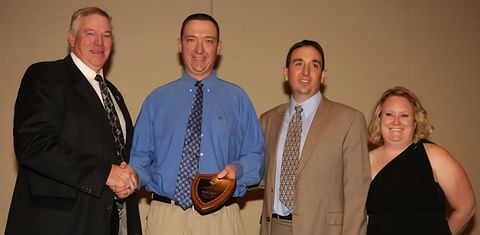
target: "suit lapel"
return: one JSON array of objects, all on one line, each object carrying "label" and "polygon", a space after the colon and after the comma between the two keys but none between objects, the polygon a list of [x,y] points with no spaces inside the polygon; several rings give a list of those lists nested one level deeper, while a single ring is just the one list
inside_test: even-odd
[{"label": "suit lapel", "polygon": [[266,138],[271,141],[265,145],[269,147],[268,151],[270,157],[269,161],[270,177],[269,177],[271,185],[275,185],[275,173],[277,157],[277,147],[279,143],[279,137],[283,123],[285,114],[288,108],[288,104],[286,104],[279,107],[276,112],[271,118],[270,130],[267,132],[271,134]]},{"label": "suit lapel", "polygon": [[[284,119],[284,116],[287,109],[283,107],[282,106],[272,118],[272,121],[271,128],[273,128],[271,139],[271,140],[275,142],[269,145],[271,147],[270,152],[275,153],[274,155],[276,160],[277,152],[276,154],[279,137]],[[286,106],[284,107],[289,107],[287,106]]]},{"label": "suit lapel", "polygon": [[103,112],[105,112],[102,104],[97,94],[93,89],[86,79],[85,80],[84,82],[79,81],[75,86],[76,89],[82,97],[88,101],[96,110]]},{"label": "suit lapel", "polygon": [[322,96],[322,99],[318,106],[313,119],[306,138],[302,151],[299,163],[297,170],[297,175],[300,173],[307,163],[310,157],[312,157],[314,149],[318,146],[318,141],[324,132],[322,131],[324,128],[328,118],[328,114],[331,108],[331,104],[329,100]]},{"label": "suit lapel", "polygon": [[[68,67],[67,72],[68,70],[70,74],[68,77],[72,79],[75,88],[83,98],[89,102],[97,111],[104,112],[103,106],[97,94],[85,77],[81,72],[76,66],[70,56],[67,56],[65,59],[66,66]],[[106,115],[105,116],[106,119]]]}]

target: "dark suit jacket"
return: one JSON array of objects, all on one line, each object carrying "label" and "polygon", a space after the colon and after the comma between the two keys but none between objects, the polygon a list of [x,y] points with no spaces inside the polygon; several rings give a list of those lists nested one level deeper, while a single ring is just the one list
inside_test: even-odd
[{"label": "dark suit jacket", "polygon": [[[365,204],[370,181],[370,168],[367,144],[367,131],[365,119],[362,113],[347,106],[333,102],[323,96],[314,117],[304,144],[296,174],[295,193],[295,200],[292,225],[294,235],[361,235],[366,233],[366,223]],[[288,104],[283,104],[261,115],[261,123],[265,138],[265,150],[266,170],[264,182],[265,186],[265,191],[261,223],[261,235],[270,235],[272,218],[277,147],[278,141],[285,113],[288,108]]]},{"label": "dark suit jacket", "polygon": [[[18,174],[7,222],[5,234],[10,235],[37,234],[88,235],[106,235],[110,233],[112,210],[115,194],[105,185],[115,157],[115,143],[106,113],[97,94],[69,56],[64,59],[52,62],[43,62],[32,65],[28,68],[22,80],[15,105],[14,124],[14,144],[16,156],[19,163]],[[127,199],[127,217],[129,234],[141,234],[141,229],[137,201],[133,195]],[[126,137],[127,154],[129,151],[132,138],[132,122],[122,96],[114,86],[108,82],[109,87],[125,118],[127,130]]]}]

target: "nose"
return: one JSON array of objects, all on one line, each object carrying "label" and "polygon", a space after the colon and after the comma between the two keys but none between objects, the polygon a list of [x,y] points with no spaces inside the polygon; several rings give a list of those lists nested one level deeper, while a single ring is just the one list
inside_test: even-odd
[{"label": "nose", "polygon": [[395,116],[393,120],[393,124],[398,125],[400,124],[400,117],[399,116]]},{"label": "nose", "polygon": [[100,46],[104,44],[104,39],[102,35],[97,35],[95,38],[94,42],[96,45],[100,45]]},{"label": "nose", "polygon": [[202,53],[204,50],[203,42],[200,40],[199,39],[195,47],[195,51],[198,53]]},{"label": "nose", "polygon": [[310,73],[310,65],[309,67],[306,63],[303,67],[303,71],[302,71],[304,75],[309,75]]}]

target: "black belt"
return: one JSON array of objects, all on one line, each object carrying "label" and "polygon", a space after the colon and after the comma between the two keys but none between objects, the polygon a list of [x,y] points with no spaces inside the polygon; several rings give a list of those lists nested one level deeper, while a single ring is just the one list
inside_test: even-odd
[{"label": "black belt", "polygon": [[292,218],[292,214],[288,214],[287,216],[284,216],[276,214],[272,214],[272,218],[275,218],[285,220],[290,220],[291,222]]},{"label": "black belt", "polygon": [[175,202],[172,200],[166,197],[161,196],[154,193],[153,194],[152,199],[158,201],[171,204],[180,205],[176,202]]},{"label": "black belt", "polygon": [[[154,193],[153,194],[152,199],[160,202],[172,204],[179,205],[177,202],[167,197],[161,196]],[[237,202],[237,197],[232,197],[227,200],[227,201],[224,205],[224,206],[228,206],[232,204]]]}]

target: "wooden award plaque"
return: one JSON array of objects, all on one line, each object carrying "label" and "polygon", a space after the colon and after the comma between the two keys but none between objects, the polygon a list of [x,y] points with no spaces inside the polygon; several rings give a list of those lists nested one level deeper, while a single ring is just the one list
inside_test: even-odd
[{"label": "wooden award plaque", "polygon": [[191,192],[192,200],[196,210],[203,214],[210,212],[223,206],[232,195],[235,189],[235,180],[224,178],[221,179],[217,178],[217,174],[196,174],[192,184]]}]

